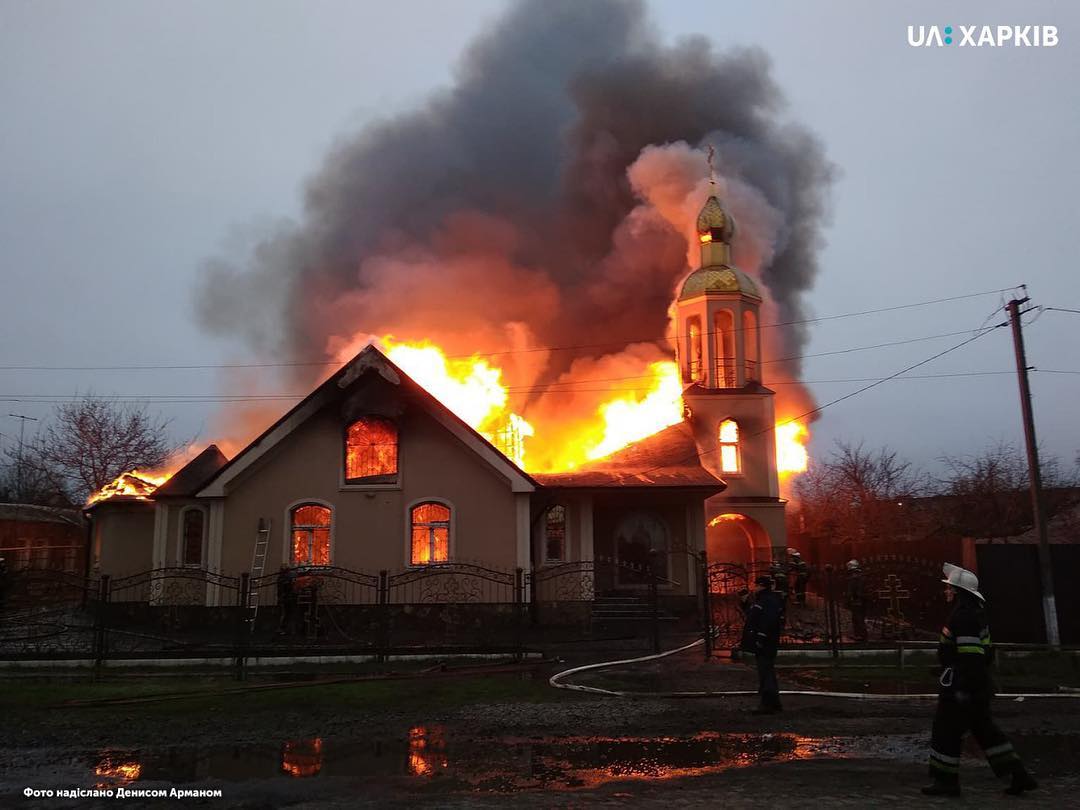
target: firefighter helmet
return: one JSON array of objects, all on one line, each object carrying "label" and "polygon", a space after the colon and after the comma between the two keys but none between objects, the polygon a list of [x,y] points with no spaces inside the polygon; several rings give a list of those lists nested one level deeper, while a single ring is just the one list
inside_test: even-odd
[{"label": "firefighter helmet", "polygon": [[857,559],[852,559],[846,563],[846,569],[849,571],[855,571],[861,569],[861,565]]},{"label": "firefighter helmet", "polygon": [[982,601],[986,600],[978,590],[979,584],[977,576],[972,572],[961,567],[946,563],[943,566],[943,573],[947,577],[941,581],[951,586],[964,590],[972,594]]}]

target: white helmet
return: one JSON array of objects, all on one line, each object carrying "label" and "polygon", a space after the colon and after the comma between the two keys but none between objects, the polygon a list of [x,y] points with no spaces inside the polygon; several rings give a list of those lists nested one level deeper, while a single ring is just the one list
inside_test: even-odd
[{"label": "white helmet", "polygon": [[802,556],[798,550],[789,548],[787,552],[789,556],[797,558]]},{"label": "white helmet", "polygon": [[857,559],[853,559],[848,561],[846,565],[847,570],[850,571],[859,570],[861,567],[859,562]]},{"label": "white helmet", "polygon": [[977,576],[972,572],[960,567],[947,563],[943,564],[943,573],[947,577],[941,581],[953,587],[962,589],[971,593],[979,599],[985,602],[985,599],[978,589],[979,585]]}]

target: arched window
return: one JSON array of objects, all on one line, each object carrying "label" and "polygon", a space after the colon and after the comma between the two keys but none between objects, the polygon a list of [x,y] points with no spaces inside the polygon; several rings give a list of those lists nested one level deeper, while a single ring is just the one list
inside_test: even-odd
[{"label": "arched window", "polygon": [[747,381],[754,380],[760,380],[759,369],[758,343],[759,339],[755,312],[748,310],[743,313],[743,324],[744,332],[743,336],[745,348],[745,374]]},{"label": "arched window", "polygon": [[740,473],[739,432],[737,423],[733,420],[728,419],[721,422],[719,429],[719,442],[721,469],[724,473]]},{"label": "arched window", "polygon": [[181,523],[181,565],[187,567],[201,567],[203,563],[203,554],[205,531],[205,512],[199,508],[187,508],[182,512]]},{"label": "arched window", "polygon": [[295,506],[290,513],[291,547],[291,562],[292,566],[330,565],[330,541],[332,512],[330,508],[322,505],[309,503]]},{"label": "arched window", "polygon": [[688,319],[687,324],[687,336],[688,380],[693,381],[700,381],[704,379],[703,349],[700,318],[695,316]]},{"label": "arched window", "polygon": [[736,356],[734,326],[734,314],[729,310],[723,309],[716,312],[715,321],[715,336],[717,351],[717,388],[733,388],[737,386],[735,370]]},{"label": "arched window", "polygon": [[396,426],[392,421],[379,417],[362,417],[347,427],[345,441],[345,479],[347,483],[388,483],[394,480],[398,472],[398,434]]},{"label": "arched window", "polygon": [[411,510],[411,546],[410,561],[412,565],[423,565],[448,562],[449,557],[451,509],[442,503],[426,502],[414,506]]},{"label": "arched window", "polygon": [[566,516],[565,507],[557,505],[550,508],[546,514],[545,527],[545,562],[561,562],[566,560]]}]

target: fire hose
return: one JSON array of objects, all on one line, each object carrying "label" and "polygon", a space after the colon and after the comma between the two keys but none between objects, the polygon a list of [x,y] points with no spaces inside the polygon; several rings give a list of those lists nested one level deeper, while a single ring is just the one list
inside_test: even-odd
[{"label": "fire hose", "polygon": [[[703,644],[704,637],[683,646],[656,654],[577,666],[558,673],[549,678],[549,685],[555,688],[614,697],[631,698],[690,698],[756,696],[757,690],[727,690],[650,692],[615,690],[563,682],[565,678],[578,673],[623,665],[629,665],[656,660],[680,653]],[[780,695],[805,696],[863,700],[936,700],[940,696],[936,693],[887,694],[809,690],[780,690]],[[1080,698],[1080,691],[1074,691],[1062,686],[1062,691],[1041,693],[997,693],[997,698],[1021,701],[1030,698]]]}]

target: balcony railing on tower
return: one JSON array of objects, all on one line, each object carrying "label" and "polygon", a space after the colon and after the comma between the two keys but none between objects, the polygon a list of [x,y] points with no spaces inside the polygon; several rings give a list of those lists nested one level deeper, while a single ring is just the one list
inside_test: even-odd
[{"label": "balcony railing on tower", "polygon": [[715,385],[719,388],[733,388],[737,387],[737,379],[735,362],[735,358],[720,358],[717,362],[715,370]]},{"label": "balcony railing on tower", "polygon": [[760,374],[759,364],[757,360],[745,360],[745,373],[747,381],[760,381],[759,372]]}]

